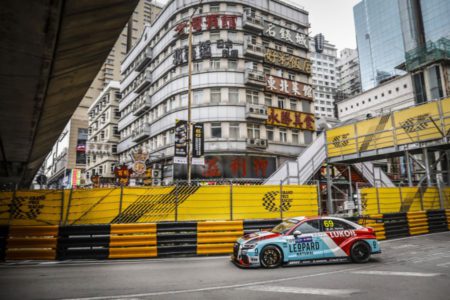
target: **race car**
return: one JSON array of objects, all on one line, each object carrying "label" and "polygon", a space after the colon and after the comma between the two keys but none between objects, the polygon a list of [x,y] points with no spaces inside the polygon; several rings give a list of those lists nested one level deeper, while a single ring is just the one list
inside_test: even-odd
[{"label": "race car", "polygon": [[296,217],[284,221],[269,231],[257,232],[245,235],[237,240],[233,249],[232,261],[239,266],[246,267],[255,267],[274,268],[284,265],[294,265],[311,263],[351,261],[358,263],[363,263],[368,261],[371,255],[381,253],[380,247],[372,228],[366,228],[350,221],[335,217]]}]

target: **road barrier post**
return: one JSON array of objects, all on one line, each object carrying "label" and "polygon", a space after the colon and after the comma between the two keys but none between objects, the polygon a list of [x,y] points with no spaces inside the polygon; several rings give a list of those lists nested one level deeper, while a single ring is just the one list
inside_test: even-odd
[{"label": "road barrier post", "polygon": [[317,198],[318,214],[319,216],[322,215],[321,197],[320,188],[320,180],[316,180],[316,186]]},{"label": "road barrier post", "polygon": [[381,212],[380,205],[379,192],[378,187],[374,187],[376,188],[377,204],[378,210],[378,214],[382,213]]},{"label": "road barrier post", "polygon": [[230,220],[233,220],[233,183],[231,179],[230,182]]},{"label": "road barrier post", "polygon": [[122,219],[122,213],[123,197],[123,185],[120,186],[120,191],[119,208],[119,212],[118,223],[121,223]]}]

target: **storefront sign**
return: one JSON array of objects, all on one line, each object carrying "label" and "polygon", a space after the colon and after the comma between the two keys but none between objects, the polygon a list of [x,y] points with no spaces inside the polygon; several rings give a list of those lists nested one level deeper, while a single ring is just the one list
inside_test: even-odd
[{"label": "storefront sign", "polygon": [[[205,166],[193,165],[192,172],[192,178],[196,179],[213,178],[268,178],[276,169],[276,159],[272,157],[250,156],[230,155],[219,155],[215,156],[205,156]],[[174,165],[174,179],[186,179],[187,167],[183,165]]]},{"label": "storefront sign", "polygon": [[[193,45],[191,54],[192,56],[192,60],[207,59],[212,57],[211,42],[206,40],[205,42],[201,42],[197,45]],[[222,53],[221,57],[226,58],[238,58],[238,50],[233,48],[233,43],[229,40],[226,41],[222,40],[217,40],[217,49],[222,49]],[[184,46],[183,48],[179,48],[174,50],[173,59],[173,64],[178,65],[188,62],[188,46]]]},{"label": "storefront sign", "polygon": [[263,32],[265,36],[271,37],[284,42],[287,42],[294,45],[305,48],[305,49],[309,49],[308,44],[308,36],[303,33],[299,32],[286,28],[280,26],[269,22],[264,22],[264,30]]},{"label": "storefront sign", "polygon": [[[231,29],[236,29],[237,17],[236,15],[226,15],[210,14],[212,15],[201,16],[197,16],[192,18],[192,32],[201,32],[205,30]],[[177,35],[189,34],[189,25],[188,20],[180,23],[175,27],[175,31]]]},{"label": "storefront sign", "polygon": [[121,186],[127,186],[129,183],[130,177],[133,172],[133,170],[128,168],[128,166],[124,164],[122,166],[118,166],[114,168],[114,173],[116,177],[116,183]]},{"label": "storefront sign", "polygon": [[131,155],[133,162],[132,168],[134,176],[136,177],[140,177],[144,175],[146,170],[146,161],[149,157],[149,153],[145,151],[141,148],[140,148],[135,152],[131,153]]},{"label": "storefront sign", "polygon": [[317,53],[322,53],[324,49],[324,39],[325,41],[323,34],[318,34],[314,37],[315,49]]},{"label": "storefront sign", "polygon": [[174,155],[174,163],[183,164],[187,164],[187,157],[188,129],[188,125],[187,121],[183,120],[178,120],[176,121],[175,130]]},{"label": "storefront sign", "polygon": [[282,94],[286,95],[290,97],[298,97],[303,99],[312,100],[313,95],[313,91],[312,86],[299,82],[290,80],[275,76],[266,76],[266,82],[265,91],[270,92]]},{"label": "storefront sign", "polygon": [[315,119],[313,114],[283,109],[273,107],[269,107],[268,112],[268,119],[266,122],[267,125],[279,126],[283,127],[299,129],[304,130],[315,131]]},{"label": "storefront sign", "polygon": [[265,62],[273,64],[277,66],[282,67],[309,74],[311,73],[311,64],[310,60],[293,55],[288,53],[284,53],[280,51],[268,48],[265,53],[264,60]]}]

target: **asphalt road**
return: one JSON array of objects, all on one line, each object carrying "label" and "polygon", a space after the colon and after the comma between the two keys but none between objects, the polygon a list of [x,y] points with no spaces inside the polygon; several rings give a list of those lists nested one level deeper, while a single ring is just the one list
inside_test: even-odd
[{"label": "asphalt road", "polygon": [[239,269],[230,262],[228,256],[138,260],[70,262],[24,262],[12,264],[6,263],[0,265],[0,299],[214,299],[315,299],[349,298],[354,299],[450,299],[450,232],[439,233],[381,242],[383,253],[374,257],[368,264],[341,264],[287,267],[269,270],[261,269]]}]

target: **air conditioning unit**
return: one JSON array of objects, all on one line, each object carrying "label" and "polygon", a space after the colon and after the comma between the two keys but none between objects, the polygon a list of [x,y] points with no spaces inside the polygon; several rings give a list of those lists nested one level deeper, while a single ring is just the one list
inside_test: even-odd
[{"label": "air conditioning unit", "polygon": [[262,147],[267,147],[267,141],[263,139],[259,140],[256,140],[256,145]]}]

